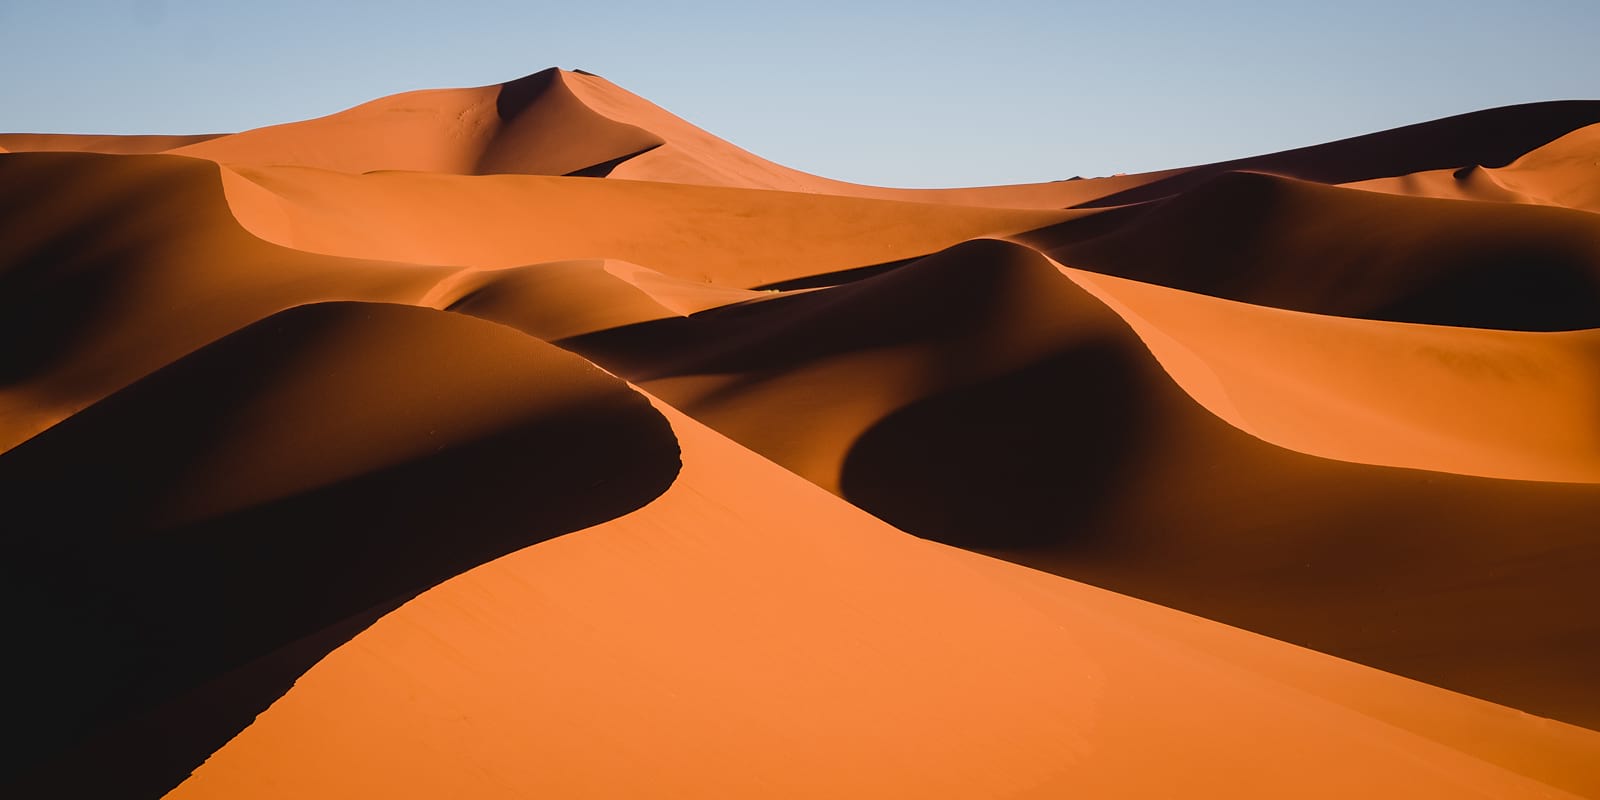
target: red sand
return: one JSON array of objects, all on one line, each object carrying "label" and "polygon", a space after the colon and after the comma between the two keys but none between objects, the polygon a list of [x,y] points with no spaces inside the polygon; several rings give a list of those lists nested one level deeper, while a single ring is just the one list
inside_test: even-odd
[{"label": "red sand", "polygon": [[504,85],[405,93],[314,120],[225,135],[175,138],[0,134],[0,334],[21,345],[0,353],[0,503],[12,511],[6,589],[27,697],[13,723],[31,735],[2,762],[7,796],[340,797],[694,796],[699,797],[1600,797],[1600,538],[1600,194],[1600,102],[1551,103],[1496,109],[1261,157],[1140,175],[972,189],[906,190],[845,184],[766,162],[591,74],[549,70]]}]

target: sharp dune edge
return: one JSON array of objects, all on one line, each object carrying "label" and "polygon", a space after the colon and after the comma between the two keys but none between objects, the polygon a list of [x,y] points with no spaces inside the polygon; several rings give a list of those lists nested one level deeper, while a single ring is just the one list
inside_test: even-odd
[{"label": "sharp dune edge", "polygon": [[964,189],[906,190],[841,183],[767,162],[592,74],[550,69],[502,85],[398,94],[315,120],[199,137],[0,134],[0,356],[0,506],[4,506],[14,728],[28,734],[4,755],[0,794],[22,797],[1600,797],[1600,272],[1600,102],[1570,101],[1494,109],[1281,153],[1147,174]]}]

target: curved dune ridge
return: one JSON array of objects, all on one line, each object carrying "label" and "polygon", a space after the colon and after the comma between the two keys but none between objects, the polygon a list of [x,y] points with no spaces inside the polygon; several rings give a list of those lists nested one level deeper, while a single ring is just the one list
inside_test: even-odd
[{"label": "curved dune ridge", "polygon": [[4,796],[241,798],[622,796],[773,797],[1600,797],[1600,379],[1600,101],[1551,102],[1489,110],[1222,164],[1026,185],[916,191],[836,182],[764,160],[591,73],[549,69],[502,85],[405,93],[311,120],[230,134],[183,137],[0,134],[0,370],[0,496],[18,744],[4,753]]},{"label": "curved dune ridge", "polygon": [[[0,494],[12,523],[4,589],[8,607],[56,605],[62,618],[9,629],[29,691],[8,717],[29,741],[6,752],[8,779],[22,775],[27,796],[84,796],[165,788],[239,730],[303,669],[340,641],[318,641],[324,630],[351,633],[374,616],[466,568],[555,535],[620,515],[646,503],[672,484],[679,463],[674,435],[642,397],[583,360],[503,327],[457,315],[399,305],[337,303],[302,306],[269,317],[197,350],[7,453],[0,461]],[[72,752],[109,766],[71,776]],[[32,755],[55,756],[29,776]],[[62,505],[69,495],[94,500]]]}]

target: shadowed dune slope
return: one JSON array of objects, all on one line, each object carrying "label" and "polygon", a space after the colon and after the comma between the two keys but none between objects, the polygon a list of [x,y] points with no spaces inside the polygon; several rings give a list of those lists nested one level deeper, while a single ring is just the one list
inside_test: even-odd
[{"label": "shadowed dune slope", "polygon": [[287,688],[296,675],[380,613],[446,578],[524,546],[630,512],[665,490],[678,470],[677,444],[667,424],[638,393],[577,357],[498,325],[439,311],[381,304],[335,303],[292,308],[206,346],[0,457],[0,502],[7,510],[4,605],[31,610],[8,626],[11,676],[19,689],[7,722],[26,736],[0,752],[15,797],[154,796],[172,786]]},{"label": "shadowed dune slope", "polygon": [[1575,796],[1600,789],[1587,763],[1600,756],[1600,737],[1086,587],[905,536],[663,406],[682,444],[684,471],[662,498],[626,517],[519,552],[450,581],[399,609],[316,666],[283,698],[172,793],[171,798],[647,796],[1058,797],[1070,794],[1127,797],[1345,797],[1374,791],[1411,797]]},{"label": "shadowed dune slope", "polygon": [[971,237],[1022,232],[1095,212],[973,208],[770,191],[632,181],[516,175],[473,177],[403,173],[356,175],[294,168],[224,170],[224,184],[232,209],[247,229],[267,240],[309,251],[345,256],[497,268],[558,260],[612,258],[633,262],[673,276],[741,288],[885,263],[928,254]]},{"label": "shadowed dune slope", "polygon": [[[1600,665],[1600,630],[1587,610],[1600,602],[1592,576],[1600,563],[1592,521],[1600,514],[1600,487],[1485,479],[1333,461],[1274,446],[1225,422],[1178,385],[1124,320],[1037,253],[1002,242],[974,242],[886,275],[831,289],[679,319],[644,324],[562,342],[753,449],[908,532],[986,552],[1502,703],[1586,725],[1600,724],[1600,695],[1589,678]],[[1518,404],[1533,401],[1581,419],[1583,400],[1527,366],[1582,364],[1593,344],[1420,337],[1408,325],[1351,332],[1355,364],[1324,366],[1314,359],[1319,338],[1346,338],[1309,317],[1285,320],[1276,362],[1294,368],[1276,386],[1239,369],[1204,369],[1204,359],[1245,360],[1226,330],[1198,341],[1201,365],[1180,372],[1195,394],[1222,410],[1236,391],[1245,424],[1310,445],[1340,440],[1345,455],[1396,451],[1385,426],[1361,427],[1363,413],[1340,408],[1342,399],[1359,404],[1394,373],[1427,370],[1446,387],[1481,390],[1482,413],[1515,417]],[[1478,446],[1517,454],[1531,463],[1559,466],[1577,457],[1535,422],[1509,433],[1472,439],[1470,424],[1434,420],[1399,400],[1364,412],[1419,444],[1437,435],[1436,469]],[[1219,311],[1169,296],[1145,300],[1150,329],[1202,322]],[[1508,378],[1484,381],[1482,373],[1503,369]],[[1169,343],[1160,349],[1170,358],[1187,354]],[[1261,323],[1246,316],[1217,327]],[[1257,423],[1262,407],[1280,415]]]},{"label": "shadowed dune slope", "polygon": [[1257,304],[1325,314],[1431,324],[1523,330],[1559,330],[1600,327],[1600,216],[1569,209],[1398,196],[1321,185],[1255,173],[1227,173],[1174,198],[1075,220],[1014,237],[1071,266]]},{"label": "shadowed dune slope", "polygon": [[330,258],[271,245],[245,232],[228,210],[215,165],[204,161],[163,156],[111,156],[74,153],[0,154],[0,340],[28,345],[0,349],[0,451],[145,374],[233,330],[289,306],[311,301],[341,299],[415,302],[453,269]]}]

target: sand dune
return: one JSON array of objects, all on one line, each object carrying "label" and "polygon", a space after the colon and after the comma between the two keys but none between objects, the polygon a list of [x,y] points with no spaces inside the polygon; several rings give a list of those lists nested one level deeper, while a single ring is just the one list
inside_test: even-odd
[{"label": "sand dune", "polygon": [[1257,157],[1135,175],[934,191],[862,186],[814,176],[764,160],[591,73],[551,69],[500,85],[399,94],[316,119],[220,136],[0,135],[0,530],[17,728],[27,735],[4,753],[0,795],[38,797],[694,796],[699,797],[1600,797],[1600,538],[1600,195],[1600,101],[1504,107]]},{"label": "sand dune", "polygon": [[1549,723],[1085,587],[911,539],[664,407],[683,449],[684,472],[667,494],[634,514],[499,560],[434,590],[392,614],[310,671],[291,692],[173,793],[173,798],[325,796],[757,796],[1052,797],[1080,793],[1125,797],[1224,796],[1346,797],[1365,790],[1416,797],[1571,796],[1600,790],[1581,765],[1600,755],[1600,734]]},{"label": "sand dune", "polygon": [[[291,309],[216,341],[0,457],[0,499],[8,512],[5,606],[61,608],[61,625],[26,624],[9,628],[9,647],[34,655],[11,674],[30,688],[9,713],[10,723],[30,735],[4,753],[9,796],[101,796],[166,789],[244,726],[304,669],[376,616],[459,571],[549,537],[632,511],[667,488],[678,469],[677,444],[663,420],[637,394],[580,359],[502,327],[457,315],[393,305],[325,304]],[[65,777],[81,762],[117,765]],[[70,495],[94,500],[62,505]]]},{"label": "sand dune", "polygon": [[510,175],[474,177],[404,173],[357,175],[297,168],[223,171],[229,204],[244,227],[263,239],[304,250],[343,256],[499,268],[549,261],[600,258],[628,260],[670,275],[737,288],[748,288],[825,273],[878,265],[925,255],[972,237],[1020,232],[1096,213],[1081,211],[992,209],[652,182]]},{"label": "sand dune", "polygon": [[1595,188],[1600,177],[1600,165],[1593,156],[1600,145],[1600,125],[1589,125],[1524,154],[1513,162],[1498,169],[1479,166],[1428,171],[1347,184],[1353,188],[1392,193],[1444,198],[1533,203],[1600,212],[1600,191]]},{"label": "sand dune", "polygon": [[165,156],[123,157],[61,153],[0,156],[0,337],[29,345],[0,353],[0,449],[6,448],[176,358],[275,311],[305,302],[340,299],[415,302],[451,270],[326,258],[272,245],[248,234],[229,213],[214,164]]},{"label": "sand dune", "polygon": [[610,162],[660,146],[662,142],[649,132],[596,115],[574,97],[556,70],[547,70],[507,84],[473,89],[437,90],[396,95],[318,119],[254,130],[175,148],[169,152],[238,165],[288,164],[358,173],[377,170],[407,170],[473,174],[505,172],[557,175],[600,169]]},{"label": "sand dune", "polygon": [[171,152],[245,166],[294,165],[356,173],[395,170],[466,174],[509,173],[612,176],[619,178],[1002,208],[1058,208],[1077,205],[1112,206],[1172,196],[1229,171],[1257,171],[1328,184],[1355,183],[1435,170],[1504,165],[1584,127],[1600,123],[1600,101],[1546,102],[1492,109],[1278,153],[1150,173],[1001,186],[942,189],[903,189],[852,184],[806,173],[768,161],[715,136],[593,73],[551,68],[506,83],[466,89],[427,90],[390,96],[320,118],[233,134],[186,136],[79,136],[63,134],[0,134],[0,146],[16,151],[78,150],[119,154]]},{"label": "sand dune", "polygon": [[1600,423],[1593,412],[1600,389],[1600,332],[1532,333],[1393,324],[1307,314],[1222,300],[1071,269],[1070,278],[1118,311],[1183,389],[1218,417],[1269,442],[1298,451],[1341,460],[1508,479],[1589,483],[1600,482]]},{"label": "sand dune", "polygon": [[[1600,487],[1482,480],[1459,475],[1478,469],[1526,477],[1594,480],[1596,340],[1588,333],[1555,340],[1335,319],[1243,307],[1060,269],[1030,249],[979,241],[859,283],[683,319],[669,319],[562,342],[742,443],[910,533],[981,550],[1455,689],[1583,724],[1600,724],[1600,704],[1588,678],[1600,665],[1599,631],[1585,610],[1600,602],[1590,578],[1600,559],[1592,522],[1600,512]],[[1441,472],[1423,473],[1316,458],[1283,448],[1378,464],[1404,460]],[[1077,280],[1117,303],[1152,346]]]},{"label": "sand dune", "polygon": [[1600,101],[1566,101],[1517,105],[1475,112],[1319,145],[1154,174],[1155,180],[1142,180],[1131,188],[1094,199],[1093,205],[1121,205],[1158,199],[1188,191],[1225,173],[1243,171],[1269,173],[1323,184],[1343,184],[1441,169],[1455,170],[1477,166],[1502,166],[1533,150],[1581,128],[1600,122]]},{"label": "sand dune", "polygon": [[1071,266],[1257,304],[1317,313],[1443,325],[1520,330],[1564,330],[1600,327],[1600,233],[1594,215],[1569,209],[1411,197],[1352,190],[1257,173],[1226,173],[1175,197],[1068,222],[1016,238]]}]

